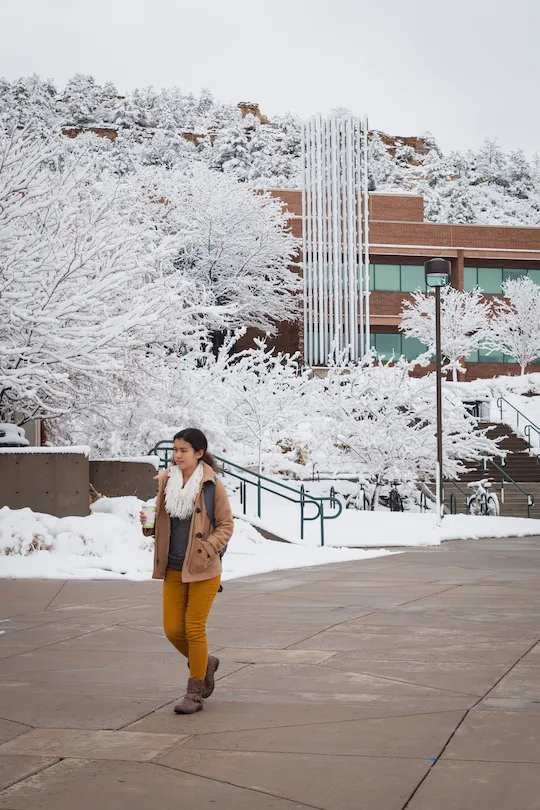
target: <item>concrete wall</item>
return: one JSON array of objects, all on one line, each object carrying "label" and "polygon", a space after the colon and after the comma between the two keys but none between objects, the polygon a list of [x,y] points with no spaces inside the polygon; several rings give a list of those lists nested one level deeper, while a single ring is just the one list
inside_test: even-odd
[{"label": "concrete wall", "polygon": [[84,516],[89,514],[88,482],[89,470],[89,459],[84,453],[62,452],[29,452],[22,449],[15,452],[0,451],[0,507],[7,506],[13,509],[28,507],[34,511],[47,513],[60,517],[73,515]]},{"label": "concrete wall", "polygon": [[115,497],[133,495],[145,500],[155,496],[157,492],[157,482],[153,479],[157,474],[155,467],[150,463],[119,460],[102,460],[90,461],[89,468],[89,478],[90,482],[97,492],[104,496]]}]

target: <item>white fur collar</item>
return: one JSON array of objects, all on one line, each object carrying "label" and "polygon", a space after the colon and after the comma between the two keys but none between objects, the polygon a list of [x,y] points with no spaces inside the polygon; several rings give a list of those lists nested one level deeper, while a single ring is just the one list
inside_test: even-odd
[{"label": "white fur collar", "polygon": [[197,467],[190,477],[184,487],[183,475],[180,469],[174,464],[169,470],[169,476],[165,490],[165,503],[167,512],[173,517],[184,519],[191,517],[193,510],[201,485],[203,477],[203,465],[200,461]]}]

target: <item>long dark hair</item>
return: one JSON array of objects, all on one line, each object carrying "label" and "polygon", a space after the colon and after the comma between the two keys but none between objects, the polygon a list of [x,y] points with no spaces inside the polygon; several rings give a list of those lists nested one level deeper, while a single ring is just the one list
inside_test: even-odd
[{"label": "long dark hair", "polygon": [[215,472],[218,469],[216,461],[210,452],[208,452],[208,443],[206,437],[200,430],[193,428],[187,428],[175,434],[173,441],[178,440],[182,440],[191,445],[196,452],[202,450],[204,453],[202,457],[202,461],[209,465]]}]

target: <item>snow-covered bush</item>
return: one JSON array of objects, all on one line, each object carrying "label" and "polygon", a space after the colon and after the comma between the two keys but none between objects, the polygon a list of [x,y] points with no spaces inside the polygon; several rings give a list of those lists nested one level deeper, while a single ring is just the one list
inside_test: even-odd
[{"label": "snow-covered bush", "polygon": [[[335,457],[335,450],[339,451],[342,467],[362,476],[372,484],[372,509],[377,502],[381,487],[394,481],[407,484],[433,481],[436,459],[435,374],[416,379],[409,377],[413,365],[402,360],[395,364],[377,363],[368,355],[362,365],[337,364],[332,367],[322,393],[322,414],[321,437]],[[477,460],[498,454],[497,443],[489,438],[467,411],[459,396],[445,388],[443,392],[443,422],[444,476],[453,479],[464,470],[464,462]]]}]

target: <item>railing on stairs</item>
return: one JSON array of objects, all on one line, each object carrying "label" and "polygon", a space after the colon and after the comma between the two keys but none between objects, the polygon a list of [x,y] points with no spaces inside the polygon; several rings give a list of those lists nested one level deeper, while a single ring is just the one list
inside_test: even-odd
[{"label": "railing on stairs", "polygon": [[[500,411],[500,419],[501,423],[504,422],[503,415],[504,403],[514,411],[516,416],[516,430],[519,431],[520,427],[520,417],[523,423],[526,423],[523,428],[523,433],[528,443],[529,452],[535,447],[540,448],[540,428],[532,422],[530,418],[521,411],[504,397],[500,396],[497,400],[497,406]],[[538,439],[537,443],[533,443],[531,436],[531,432]]]},{"label": "railing on stairs", "polygon": [[[446,484],[451,484],[458,489],[464,498],[465,514],[467,510],[467,502],[469,495],[456,481],[452,480],[453,481],[447,481]],[[450,514],[457,514],[457,498],[455,493],[450,493]]]},{"label": "railing on stairs", "polygon": [[[232,477],[240,482],[240,500],[244,515],[247,515],[247,505],[248,485],[256,489],[257,507],[257,515],[260,519],[262,515],[262,493],[267,492],[293,503],[298,504],[300,512],[300,539],[304,539],[306,522],[320,520],[320,535],[321,547],[325,542],[325,521],[336,519],[342,512],[343,507],[341,502],[337,497],[333,486],[328,497],[313,496],[306,492],[304,485],[297,489],[245,468],[218,455],[213,457],[221,463],[221,469],[223,473]],[[162,440],[155,445],[150,454],[157,455],[160,460],[160,468],[166,468],[172,457],[173,443],[169,440]],[[336,510],[334,514],[325,514],[324,506],[328,501],[330,508]],[[312,506],[316,511],[311,515],[306,515],[306,510],[310,510]]]},{"label": "railing on stairs", "polygon": [[492,459],[483,459],[483,469],[486,473],[488,464],[495,468],[495,469],[501,476],[501,503],[504,503],[504,493],[505,481],[507,481],[514,486],[526,497],[527,513],[527,517],[531,518],[530,511],[535,502],[534,495],[525,491],[510,475]]}]

